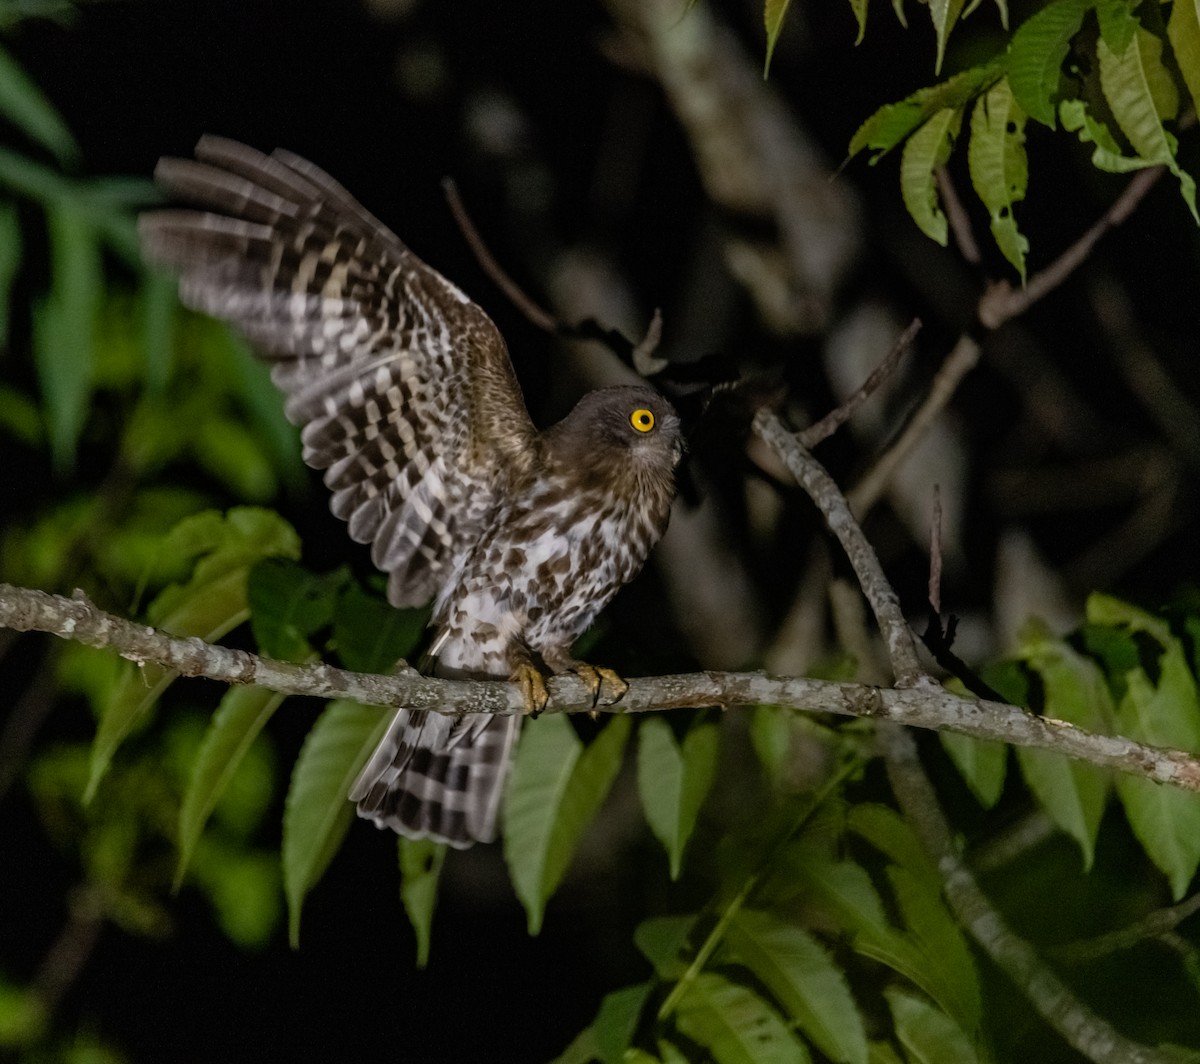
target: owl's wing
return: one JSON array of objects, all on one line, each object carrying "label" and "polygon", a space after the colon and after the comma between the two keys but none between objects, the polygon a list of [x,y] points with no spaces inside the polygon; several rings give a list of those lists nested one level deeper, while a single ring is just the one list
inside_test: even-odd
[{"label": "owl's wing", "polygon": [[269,156],[233,141],[205,136],[196,147],[196,160],[163,158],[155,176],[168,193],[209,210],[161,210],[142,215],[139,227],[145,257],[181,273],[180,296],[188,306],[233,323],[262,355],[273,362],[273,380],[285,392],[287,417],[301,426],[305,462],[323,472],[335,512],[358,542],[373,543],[373,562],[389,575],[389,597],[395,605],[420,605],[437,592],[457,551],[488,522],[508,483],[533,461],[536,433],[523,402],[503,339],[483,310],[417,257],[322,170],[295,155],[278,150]]}]

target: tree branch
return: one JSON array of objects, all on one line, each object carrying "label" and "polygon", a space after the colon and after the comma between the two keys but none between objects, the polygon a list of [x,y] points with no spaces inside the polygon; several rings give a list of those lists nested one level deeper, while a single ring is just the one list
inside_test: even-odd
[{"label": "tree branch", "polygon": [[[1046,966],[1033,947],[1012,931],[986,896],[958,851],[952,830],[923,766],[912,734],[892,721],[878,727],[879,742],[896,802],[941,873],[946,900],[957,918],[988,956],[1008,974],[1050,1026],[1073,1047],[1098,1064],[1168,1064],[1168,1056],[1125,1037],[1075,996],[1068,986]],[[847,501],[824,469],[774,415],[761,410],[754,423],[755,430],[780,456],[819,509],[843,546],[883,633],[897,685],[906,688],[902,693],[920,696],[940,689],[925,673],[916,656],[915,644],[894,592]],[[1028,722],[1051,722],[1016,710]]]},{"label": "tree branch", "polygon": [[[802,678],[716,671],[630,680],[630,689],[618,704],[599,708],[610,713],[635,713],[666,709],[772,704],[799,711],[868,718],[1052,751],[1083,761],[1200,792],[1200,758],[1182,751],[1153,747],[1121,737],[1094,734],[1062,721],[1035,716],[1009,705],[956,696],[933,683],[909,689],[891,689]],[[525,704],[517,687],[507,682],[449,680],[423,676],[405,666],[395,675],[360,674],[325,665],[295,665],[208,643],[194,637],[180,638],[103,612],[79,593],[73,599],[0,583],[0,627],[45,632],[95,647],[112,649],[136,663],[154,661],[186,676],[205,677],[225,683],[256,684],[285,694],[354,700],[367,705],[402,706],[451,714],[469,713],[518,714]],[[591,712],[591,696],[576,676],[564,675],[550,679],[548,712]]]}]

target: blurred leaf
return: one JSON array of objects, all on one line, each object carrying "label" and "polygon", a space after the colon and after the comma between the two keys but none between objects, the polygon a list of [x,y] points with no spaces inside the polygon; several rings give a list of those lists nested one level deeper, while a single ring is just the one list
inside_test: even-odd
[{"label": "blurred leaf", "polygon": [[251,852],[218,844],[206,837],[197,853],[191,876],[203,889],[211,901],[221,928],[229,939],[243,949],[261,948],[269,942],[281,918],[280,868],[275,854],[261,852]]},{"label": "blurred leaf", "polygon": [[1018,272],[1024,285],[1026,274],[1025,257],[1029,249],[1029,242],[1018,230],[1013,212],[1014,205],[1025,198],[1028,179],[1028,169],[1024,141],[1025,114],[1015,100],[1007,79],[1002,79],[979,97],[972,114],[968,161],[973,186],[991,217],[991,230],[998,247]]},{"label": "blurred leaf", "polygon": [[822,1053],[840,1064],[867,1064],[867,1043],[862,1019],[842,971],[823,948],[807,932],[768,913],[743,909],[735,914],[726,933],[727,948],[732,959],[746,966],[772,994],[788,1016]]},{"label": "blurred leaf", "polygon": [[19,269],[22,259],[22,244],[19,220],[15,204],[7,201],[0,201],[0,350],[8,349],[9,339],[10,303],[13,282]]},{"label": "blurred leaf", "polygon": [[40,90],[5,50],[0,49],[0,114],[34,141],[51,152],[63,165],[74,165],[79,159],[79,149],[67,126]]},{"label": "blurred leaf", "polygon": [[160,397],[164,395],[174,367],[174,346],[173,337],[175,316],[178,306],[175,281],[161,274],[147,271],[141,282],[139,303],[142,319],[142,344],[144,356],[144,382],[148,394]]},{"label": "blurred leaf", "polygon": [[1175,137],[1164,129],[1161,121],[1175,117],[1179,103],[1173,79],[1162,63],[1162,41],[1155,35],[1139,27],[1127,48],[1120,52],[1113,52],[1102,37],[1097,46],[1100,68],[1100,82],[1106,99],[1118,124],[1140,158],[1148,162],[1165,165],[1178,179],[1181,193],[1194,219],[1200,224],[1195,201],[1195,180],[1179,166],[1175,156],[1177,143]]},{"label": "blurred leaf", "polygon": [[429,616],[429,609],[397,609],[378,596],[365,591],[357,581],[351,580],[343,588],[337,598],[334,611],[333,628],[338,655],[347,669],[367,673],[388,673],[402,660],[412,656],[425,630]]},{"label": "blurred leaf", "polygon": [[692,723],[681,747],[676,741],[669,724],[660,714],[644,719],[639,730],[638,757],[638,778],[642,804],[650,827],[669,854],[671,880],[678,879],[684,850],[693,831],[700,808],[711,787],[715,773],[719,739],[718,727],[712,722]]},{"label": "blurred leaf", "polygon": [[947,108],[936,113],[908,138],[903,149],[900,172],[902,198],[910,215],[922,232],[944,247],[947,242],[947,220],[940,207],[935,171],[947,162],[962,121],[962,108]]},{"label": "blurred leaf", "polygon": [[307,736],[295,764],[285,804],[282,849],[284,888],[289,914],[289,937],[292,947],[298,949],[301,912],[304,899],[320,879],[337,852],[354,817],[354,807],[346,798],[357,774],[386,731],[391,715],[376,708],[345,701],[330,702]]},{"label": "blurred leaf", "polygon": [[94,231],[82,214],[64,203],[47,210],[52,259],[52,289],[34,308],[33,333],[34,357],[44,404],[53,461],[60,475],[73,465],[76,445],[86,419],[92,387],[95,357],[94,334],[103,288],[102,265]]},{"label": "blurred leaf", "polygon": [[332,623],[337,596],[350,580],[349,571],[344,567],[324,575],[314,574],[289,558],[271,557],[257,562],[249,572],[247,586],[252,628],[258,646],[265,655],[280,661],[302,662],[313,653],[308,637]]},{"label": "blurred leaf", "polygon": [[781,31],[783,22],[792,0],[764,0],[764,25],[766,33],[766,56],[764,66],[764,77],[769,74],[772,57]]},{"label": "blurred leaf", "polygon": [[259,687],[230,687],[222,698],[193,762],[191,776],[180,807],[178,835],[179,857],[175,875],[175,890],[179,889],[191,858],[209,817],[260,732],[286,696]]},{"label": "blurred leaf", "polygon": [[652,988],[651,983],[642,983],[607,993],[602,1000],[593,1025],[596,1043],[601,1061],[605,1064],[622,1064],[636,1031],[639,1018]]},{"label": "blurred leaf", "polygon": [[935,72],[940,74],[945,52],[945,47],[948,37],[963,11],[964,0],[929,0],[930,14],[936,35],[937,45]]},{"label": "blurred leaf", "polygon": [[943,731],[938,733],[939,741],[972,793],[984,809],[993,809],[1003,792],[1008,760],[1009,747],[1004,743],[979,740],[966,736]]},{"label": "blurred leaf", "polygon": [[892,1013],[897,1035],[912,1064],[978,1064],[979,1058],[970,1040],[949,1017],[925,1000],[897,988],[886,988],[884,993]]},{"label": "blurred leaf", "polygon": [[[16,389],[0,382],[0,426],[20,442],[31,447],[40,447],[44,441],[43,425],[41,413],[36,403],[30,398]],[[4,338],[0,336],[0,344]]]},{"label": "blurred leaf", "polygon": [[639,950],[650,962],[661,979],[675,981],[683,975],[687,966],[683,956],[688,944],[688,939],[697,919],[695,915],[653,917],[645,920],[638,924],[634,932],[634,942]]},{"label": "blurred leaf", "polygon": [[[298,537],[289,524],[271,511],[241,506],[221,515],[212,511],[194,515],[179,523],[164,539],[163,547],[174,571],[195,559],[191,575],[165,587],[146,610],[148,622],[175,636],[197,636],[211,643],[249,618],[246,587],[249,568],[263,557],[278,554],[295,557],[299,552]],[[176,672],[148,662],[127,671],[127,678],[101,717],[93,747],[91,774],[84,799],[89,801],[117,749],[177,676]]]},{"label": "blurred leaf", "polygon": [[[1085,871],[1091,868],[1096,838],[1107,801],[1110,773],[1079,761],[1048,751],[1019,748],[1016,753],[1024,777],[1034,795],[1056,825],[1080,845]],[[1104,675],[1091,659],[1079,654],[1063,641],[1036,632],[1025,636],[1019,654],[1041,678],[1044,698],[1044,715],[1102,734],[1111,732],[1115,710]]]},{"label": "blurred leaf", "polygon": [[556,891],[586,828],[607,795],[619,769],[631,725],[628,715],[615,715],[585,750],[565,714],[552,714],[524,727],[504,805],[504,853],[514,887],[527,913],[529,934],[539,933],[546,901]]},{"label": "blurred leaf", "polygon": [[941,883],[920,877],[907,868],[894,865],[886,870],[903,919],[923,958],[919,977],[913,981],[929,992],[934,999],[969,1032],[977,1032],[982,1014],[981,994],[978,976],[970,950],[958,924],[943,902]]},{"label": "blurred leaf", "polygon": [[401,877],[401,900],[417,940],[417,967],[423,969],[427,966],[430,950],[432,921],[436,905],[438,884],[447,848],[445,844],[426,839],[417,840],[398,837],[398,854]]},{"label": "blurred leaf", "polygon": [[40,995],[33,990],[16,987],[0,978],[0,1047],[12,1048],[31,1045],[42,1037],[48,1019]]},{"label": "blurred leaf", "polygon": [[564,1050],[561,1054],[553,1059],[549,1064],[588,1064],[599,1059],[600,1053],[596,1038],[596,1033],[594,1027],[590,1025],[580,1032]]},{"label": "blurred leaf", "polygon": [[1168,37],[1179,68],[1192,99],[1193,108],[1200,111],[1200,6],[1196,0],[1177,0],[1173,3],[1167,27]]},{"label": "blurred leaf", "polygon": [[1004,67],[997,61],[964,71],[937,85],[921,89],[899,102],[885,105],[872,114],[856,131],[848,148],[849,159],[868,147],[879,151],[870,162],[875,162],[939,112],[960,110],[965,104],[1002,76]]},{"label": "blurred leaf", "polygon": [[881,1042],[871,1042],[869,1048],[869,1064],[905,1064],[905,1062],[889,1043]]},{"label": "blurred leaf", "polygon": [[680,1001],[676,1016],[677,1025],[685,1036],[702,1047],[717,1064],[809,1064],[811,1058],[805,1047],[794,1036],[777,1012],[750,989],[733,983],[714,973],[703,972],[693,981]]},{"label": "blurred leaf", "polygon": [[198,465],[242,499],[255,502],[264,502],[274,497],[278,488],[274,469],[267,455],[263,453],[259,437],[232,418],[214,416],[205,419],[193,428],[191,451]]},{"label": "blurred leaf", "polygon": [[898,812],[887,806],[868,802],[855,804],[847,812],[845,828],[863,838],[897,865],[909,871],[935,894],[941,891],[942,879],[935,864],[929,857],[909,824]]},{"label": "blurred leaf", "polygon": [[1066,59],[1072,38],[1079,32],[1085,14],[1091,6],[1088,0],[1054,0],[1020,25],[1013,35],[1008,50],[1008,79],[1018,104],[1032,118],[1053,129],[1056,125],[1056,104],[1059,94],[1063,64]]}]

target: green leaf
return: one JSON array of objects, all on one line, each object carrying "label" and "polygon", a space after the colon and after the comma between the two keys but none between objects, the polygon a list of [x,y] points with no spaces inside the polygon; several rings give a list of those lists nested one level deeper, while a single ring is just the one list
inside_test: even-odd
[{"label": "green leaf", "polygon": [[281,853],[285,892],[289,915],[289,938],[293,948],[298,948],[301,912],[304,899],[324,873],[336,853],[354,817],[354,806],[346,799],[351,786],[369,755],[382,739],[392,715],[378,708],[345,701],[330,702],[307,736],[294,767],[285,804]]},{"label": "green leaf", "polygon": [[950,33],[962,13],[964,5],[964,0],[929,0],[929,9],[937,40],[937,52],[935,66],[935,73],[940,73],[945,52],[945,47]]},{"label": "green leaf", "polygon": [[716,974],[706,972],[699,974],[681,998],[676,1015],[676,1022],[682,1033],[707,1051],[708,1057],[718,1064],[809,1064],[811,1057],[803,1045],[794,1036],[777,1012],[750,989],[733,983]]},{"label": "green leaf", "polygon": [[1200,0],[1174,0],[1167,28],[1168,37],[1184,81],[1191,96],[1194,108],[1200,112]]},{"label": "green leaf", "polygon": [[191,877],[203,890],[211,902],[222,930],[229,939],[244,949],[259,948],[268,944],[280,920],[280,871],[277,857],[274,853],[258,852],[247,853],[243,848],[219,844],[211,838],[205,838],[198,850]]},{"label": "green leaf", "polygon": [[[1110,774],[1085,763],[1048,751],[1019,748],[1016,753],[1022,773],[1032,792],[1055,824],[1079,843],[1085,871],[1091,868],[1097,834],[1107,801]],[[1019,654],[1042,679],[1045,716],[1065,721],[1094,732],[1107,733],[1113,728],[1114,708],[1105,677],[1093,660],[1078,653],[1062,641],[1037,633],[1026,636]]]},{"label": "green leaf", "polygon": [[975,1032],[981,1023],[982,1006],[978,976],[970,950],[959,926],[942,901],[940,882],[935,884],[900,866],[890,866],[887,872],[902,917],[923,960],[913,980],[968,1031]]},{"label": "green leaf", "polygon": [[559,1056],[553,1059],[549,1064],[588,1064],[599,1059],[600,1053],[596,1038],[596,1033],[594,1027],[589,1025],[575,1037]]},{"label": "green leaf", "polygon": [[603,998],[593,1025],[599,1055],[604,1064],[621,1064],[636,1032],[638,1021],[652,988],[652,983],[642,983],[611,992]]},{"label": "green leaf", "polygon": [[856,21],[858,29],[857,35],[854,43],[856,46],[862,43],[865,36],[865,31],[867,23],[868,4],[868,0],[850,0],[850,5]]},{"label": "green leaf", "polygon": [[93,227],[81,212],[65,203],[49,207],[47,217],[52,253],[52,289],[34,308],[33,335],[34,357],[44,404],[53,460],[60,475],[72,468],[76,446],[89,408],[95,364],[94,332],[103,291],[102,263]]},{"label": "green leaf", "polygon": [[1076,133],[1082,143],[1093,143],[1095,147],[1091,160],[1094,167],[1105,172],[1122,173],[1142,169],[1152,164],[1138,157],[1125,156],[1106,124],[1094,116],[1083,99],[1062,101],[1060,105],[1060,117],[1065,130]]},{"label": "green leaf", "polygon": [[67,126],[40,90],[5,50],[0,49],[0,114],[34,141],[49,150],[61,164],[73,165],[79,158],[79,149]]},{"label": "green leaf", "polygon": [[852,158],[866,148],[876,149],[879,153],[870,160],[875,163],[887,152],[903,141],[915,130],[936,114],[946,109],[958,109],[1003,75],[1003,68],[997,61],[966,70],[937,85],[921,89],[901,101],[881,107],[866,120],[855,133],[848,148],[848,158]]},{"label": "green leaf", "polygon": [[684,957],[690,935],[696,921],[696,915],[654,917],[643,921],[634,930],[634,943],[655,969],[656,974],[663,980],[676,981],[683,975],[687,967]]},{"label": "green leaf", "polygon": [[628,715],[615,715],[586,750],[565,715],[555,714],[538,720],[524,729],[504,804],[504,852],[514,887],[527,912],[529,934],[539,932],[546,902],[558,887],[584,831],[600,807],[617,774],[631,726]]},{"label": "green leaf", "polygon": [[208,819],[259,733],[287,696],[256,687],[232,687],[227,690],[214,714],[193,763],[190,779],[180,807],[178,833],[179,857],[175,875],[174,889],[178,890]]},{"label": "green leaf", "polygon": [[274,470],[258,436],[233,417],[226,417],[213,413],[194,427],[190,440],[190,451],[199,467],[244,500],[263,502],[273,497],[279,489]]},{"label": "green leaf", "polygon": [[972,793],[984,809],[992,809],[1002,796],[1006,775],[1009,747],[1001,742],[979,740],[966,736],[948,732],[938,732],[941,744]]},{"label": "green leaf", "polygon": [[1102,39],[1108,47],[1115,53],[1123,52],[1129,45],[1139,25],[1133,13],[1138,0],[1093,0]]},{"label": "green leaf", "polygon": [[766,55],[764,67],[764,77],[769,73],[771,61],[782,27],[783,22],[791,0],[764,0],[764,25],[766,32]]},{"label": "green leaf", "polygon": [[[1152,861],[1168,877],[1176,902],[1183,897],[1200,864],[1200,795],[1122,774],[1117,780],[1117,790],[1132,829]],[[1188,669],[1182,643],[1171,637],[1160,661],[1158,686],[1154,686],[1141,667],[1128,673],[1126,693],[1116,711],[1119,731],[1132,739],[1153,745],[1200,752],[1200,709],[1194,677]]]},{"label": "green leaf", "polygon": [[875,803],[865,802],[856,804],[846,814],[846,829],[863,838],[897,865],[909,871],[935,893],[941,892],[942,879],[935,864],[929,857],[917,838],[911,826],[892,808]]},{"label": "green leaf", "polygon": [[951,1019],[928,1002],[914,995],[894,987],[885,989],[884,993],[892,1013],[898,1039],[908,1055],[911,1064],[978,1064],[979,1058],[971,1041]]},{"label": "green leaf", "polygon": [[1175,157],[1176,138],[1164,129],[1161,121],[1174,117],[1178,110],[1178,94],[1171,76],[1162,63],[1162,41],[1155,35],[1139,27],[1128,47],[1121,53],[1114,53],[1102,38],[1097,45],[1100,67],[1100,82],[1106,99],[1118,124],[1140,158],[1150,163],[1165,165],[1179,180],[1181,193],[1194,219],[1200,224],[1195,201],[1195,180],[1181,169]]},{"label": "green leaf", "polygon": [[140,308],[142,319],[142,342],[144,358],[143,378],[147,393],[157,398],[163,397],[173,369],[175,348],[173,338],[178,299],[176,294],[177,284],[174,279],[156,272],[147,272],[143,278],[140,290]]},{"label": "green leaf", "polygon": [[939,244],[946,246],[948,233],[947,220],[940,207],[936,183],[935,171],[947,162],[962,120],[962,108],[944,108],[926,121],[906,142],[902,155],[900,174],[902,197],[909,214],[924,233]]},{"label": "green leaf", "polygon": [[991,230],[1000,250],[1019,273],[1023,284],[1026,276],[1025,257],[1029,249],[1029,242],[1018,230],[1012,207],[1025,198],[1028,171],[1024,140],[1025,114],[1015,100],[1008,79],[1001,79],[977,100],[971,119],[971,136],[968,152],[968,164],[973,186],[990,214]]},{"label": "green leaf", "polygon": [[726,933],[727,948],[733,960],[748,967],[782,1007],[786,1016],[827,1056],[841,1064],[867,1064],[868,1054],[866,1036],[861,1016],[841,970],[823,948],[803,930],[768,913],[742,909],[732,919]]},{"label": "green leaf", "polygon": [[252,628],[257,644],[264,654],[281,661],[301,662],[314,653],[307,638],[332,622],[337,595],[349,580],[349,571],[344,567],[324,576],[311,573],[293,560],[280,557],[270,557],[257,562],[249,572],[247,586]]},{"label": "green leaf", "polygon": [[[19,220],[15,204],[6,201],[0,203],[0,350],[8,350],[9,342],[10,302],[13,283],[22,261],[22,244]],[[4,416],[0,414],[0,424]]]},{"label": "green leaf", "polygon": [[339,656],[349,670],[370,673],[385,673],[394,669],[398,662],[411,656],[419,643],[429,618],[429,609],[396,609],[379,596],[368,593],[354,580],[343,588],[336,601],[333,622],[335,640]]},{"label": "green leaf", "polygon": [[[246,589],[249,568],[263,557],[278,554],[295,557],[299,552],[299,540],[290,525],[273,512],[242,506],[223,515],[211,510],[182,520],[163,540],[163,551],[178,579],[163,589],[147,609],[147,619],[157,627],[175,636],[197,636],[211,643],[249,618]],[[125,679],[101,717],[92,751],[91,772],[84,799],[89,802],[120,744],[145,718],[150,709],[178,674],[150,662],[128,670]],[[183,571],[194,560],[190,575]]]},{"label": "green leaf", "polygon": [[638,781],[643,806],[650,827],[669,854],[671,879],[678,879],[683,853],[694,828],[700,808],[711,787],[715,773],[719,736],[716,724],[709,722],[693,723],[686,735],[681,749],[665,719],[660,715],[644,719],[639,730],[638,759]]},{"label": "green leaf", "polygon": [[1085,14],[1090,7],[1089,0],[1056,0],[1025,21],[1014,33],[1008,49],[1008,79],[1017,102],[1029,116],[1051,128],[1056,126],[1056,104],[1060,94],[1062,67],[1067,56],[1072,38],[1079,32]]},{"label": "green leaf", "polygon": [[417,939],[417,967],[423,969],[427,966],[430,950],[432,921],[437,902],[437,888],[447,849],[446,845],[427,839],[417,840],[401,837],[398,840],[398,853],[401,876],[401,897],[404,908]]}]

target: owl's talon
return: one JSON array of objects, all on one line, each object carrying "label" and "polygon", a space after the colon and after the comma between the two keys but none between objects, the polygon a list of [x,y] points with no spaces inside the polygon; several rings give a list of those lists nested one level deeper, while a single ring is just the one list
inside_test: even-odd
[{"label": "owl's talon", "polygon": [[592,706],[614,704],[625,694],[629,686],[615,671],[604,667],[598,667],[582,662],[578,662],[571,666],[571,671],[577,675],[588,689],[592,697]]},{"label": "owl's talon", "polygon": [[532,719],[536,719],[543,711],[550,698],[543,675],[535,666],[527,662],[518,666],[510,676],[510,680],[519,686],[525,705],[525,713]]}]

